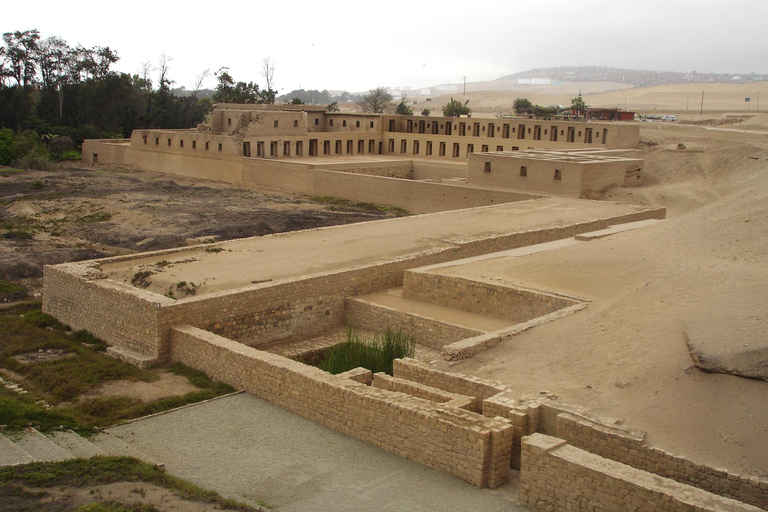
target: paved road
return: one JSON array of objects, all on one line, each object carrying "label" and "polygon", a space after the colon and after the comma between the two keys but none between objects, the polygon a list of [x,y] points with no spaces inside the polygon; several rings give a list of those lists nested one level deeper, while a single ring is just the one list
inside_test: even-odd
[{"label": "paved road", "polygon": [[247,394],[243,393],[109,429],[114,434],[165,464],[169,472],[229,497],[264,503],[279,511],[457,511],[528,511],[516,503],[517,489],[511,484],[492,490],[481,490],[461,480],[404,459],[315,423]]}]

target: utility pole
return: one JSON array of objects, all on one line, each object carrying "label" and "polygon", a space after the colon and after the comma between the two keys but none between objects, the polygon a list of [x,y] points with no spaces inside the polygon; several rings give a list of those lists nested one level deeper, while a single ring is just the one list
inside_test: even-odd
[{"label": "utility pole", "polygon": [[463,77],[463,95],[466,96],[466,80],[467,76],[465,74]]},{"label": "utility pole", "polygon": [[760,92],[756,92],[757,100],[757,111],[759,114],[760,110]]},{"label": "utility pole", "polygon": [[704,95],[704,91],[702,91],[701,100],[700,115],[703,115],[703,109]]}]

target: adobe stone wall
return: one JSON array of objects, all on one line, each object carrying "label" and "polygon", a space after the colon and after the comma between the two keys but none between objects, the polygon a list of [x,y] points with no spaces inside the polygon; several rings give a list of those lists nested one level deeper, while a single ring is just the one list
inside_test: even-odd
[{"label": "adobe stone wall", "polygon": [[388,307],[352,298],[346,300],[345,321],[359,329],[378,331],[382,331],[390,326],[394,326],[415,337],[419,343],[439,350],[445,345],[469,337],[473,337],[483,333],[479,331],[462,327],[408,312],[399,311]]},{"label": "adobe stone wall", "polygon": [[162,358],[162,307],[174,301],[165,297],[114,281],[103,279],[94,262],[82,263],[71,263],[45,267],[42,310],[74,330],[85,330],[113,346],[155,359]]},{"label": "adobe stone wall", "polygon": [[613,429],[576,414],[563,413],[557,416],[557,436],[572,445],[611,460],[618,462],[720,495],[732,498],[768,510],[768,480],[742,476],[695,462],[659,449],[646,446],[642,437],[637,437],[619,429]]},{"label": "adobe stone wall", "polygon": [[123,165],[125,161],[125,154],[129,147],[130,139],[89,139],[82,142],[81,161],[87,164],[100,163]]},{"label": "adobe stone wall", "polygon": [[[664,217],[664,209],[649,209],[640,212],[540,229],[455,242],[454,246],[426,251],[371,265],[247,286],[243,288],[174,301],[166,297],[106,279],[95,270],[100,262],[130,260],[148,255],[130,255],[86,262],[45,267],[43,311],[76,328],[89,330],[113,346],[137,351],[144,355],[164,360],[171,327],[176,324],[190,324],[251,345],[256,345],[284,337],[322,331],[341,324],[344,318],[346,298],[402,285],[404,272],[409,269],[550,241],[604,228],[616,223]],[[148,253],[154,255],[183,252],[182,248]],[[144,328],[128,329],[132,323]]]},{"label": "adobe stone wall", "polygon": [[312,168],[318,170],[324,170],[366,175],[405,179],[411,179],[413,176],[413,165],[411,160],[396,160],[379,161],[353,162],[345,163],[345,162],[321,164],[313,164]]},{"label": "adobe stone wall", "polygon": [[473,280],[416,269],[405,272],[403,282],[403,297],[510,321],[516,323],[521,323],[576,304],[578,301],[567,297],[540,291],[488,282],[477,279]]},{"label": "adobe stone wall", "polygon": [[615,512],[629,511],[696,512],[759,512],[758,508],[683,485],[670,479],[661,478],[568,445],[565,441],[540,434],[534,434],[523,439],[522,468],[520,475],[520,499],[523,504],[535,511],[572,510],[605,510]]},{"label": "adobe stone wall", "polygon": [[368,386],[342,376],[333,376],[318,369],[272,354],[260,351],[190,326],[177,326],[172,329],[169,359],[197,368],[213,378],[227,383],[311,420],[419,463],[461,478],[480,487],[496,487],[508,481],[512,429],[504,419],[488,418],[474,413],[405,394]]}]

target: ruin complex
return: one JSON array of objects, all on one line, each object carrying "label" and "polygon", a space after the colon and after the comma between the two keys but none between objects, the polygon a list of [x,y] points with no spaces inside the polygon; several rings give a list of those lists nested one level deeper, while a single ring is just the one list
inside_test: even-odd
[{"label": "ruin complex", "polygon": [[[43,310],[76,329],[86,329],[107,342],[113,355],[138,365],[178,361],[305,417],[481,487],[497,487],[507,482],[513,469],[520,471],[520,500],[532,509],[677,510],[768,510],[768,481],[736,474],[667,453],[647,444],[644,434],[560,401],[550,393],[524,398],[502,383],[434,370],[423,358],[396,360],[392,377],[360,368],[335,376],[301,362],[340,340],[335,335],[349,323],[372,331],[396,324],[417,337],[421,353],[450,360],[469,358],[524,331],[588,308],[590,300],[553,290],[528,288],[500,278],[479,278],[460,271],[485,258],[509,258],[570,245],[664,220],[666,210],[589,200],[611,187],[636,185],[643,163],[626,153],[639,144],[639,127],[630,123],[559,122],[517,119],[428,118],[390,115],[330,113],[318,108],[221,105],[214,111],[210,123],[193,130],[136,130],[129,141],[85,141],[82,158],[89,163],[107,163],[229,182],[237,185],[395,205],[420,215],[45,267]],[[179,281],[195,281],[199,293],[179,299],[167,292]]]}]

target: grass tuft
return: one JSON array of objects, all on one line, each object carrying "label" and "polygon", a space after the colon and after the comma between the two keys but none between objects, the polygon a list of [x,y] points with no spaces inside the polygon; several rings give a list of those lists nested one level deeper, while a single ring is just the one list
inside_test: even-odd
[{"label": "grass tuft", "polygon": [[333,374],[338,374],[359,367],[363,367],[375,373],[382,372],[392,375],[393,371],[393,361],[398,358],[413,357],[415,353],[415,338],[400,329],[389,327],[382,333],[377,333],[368,339],[350,327],[347,332],[347,342],[330,348],[325,353],[323,359],[317,364],[320,369]]}]

